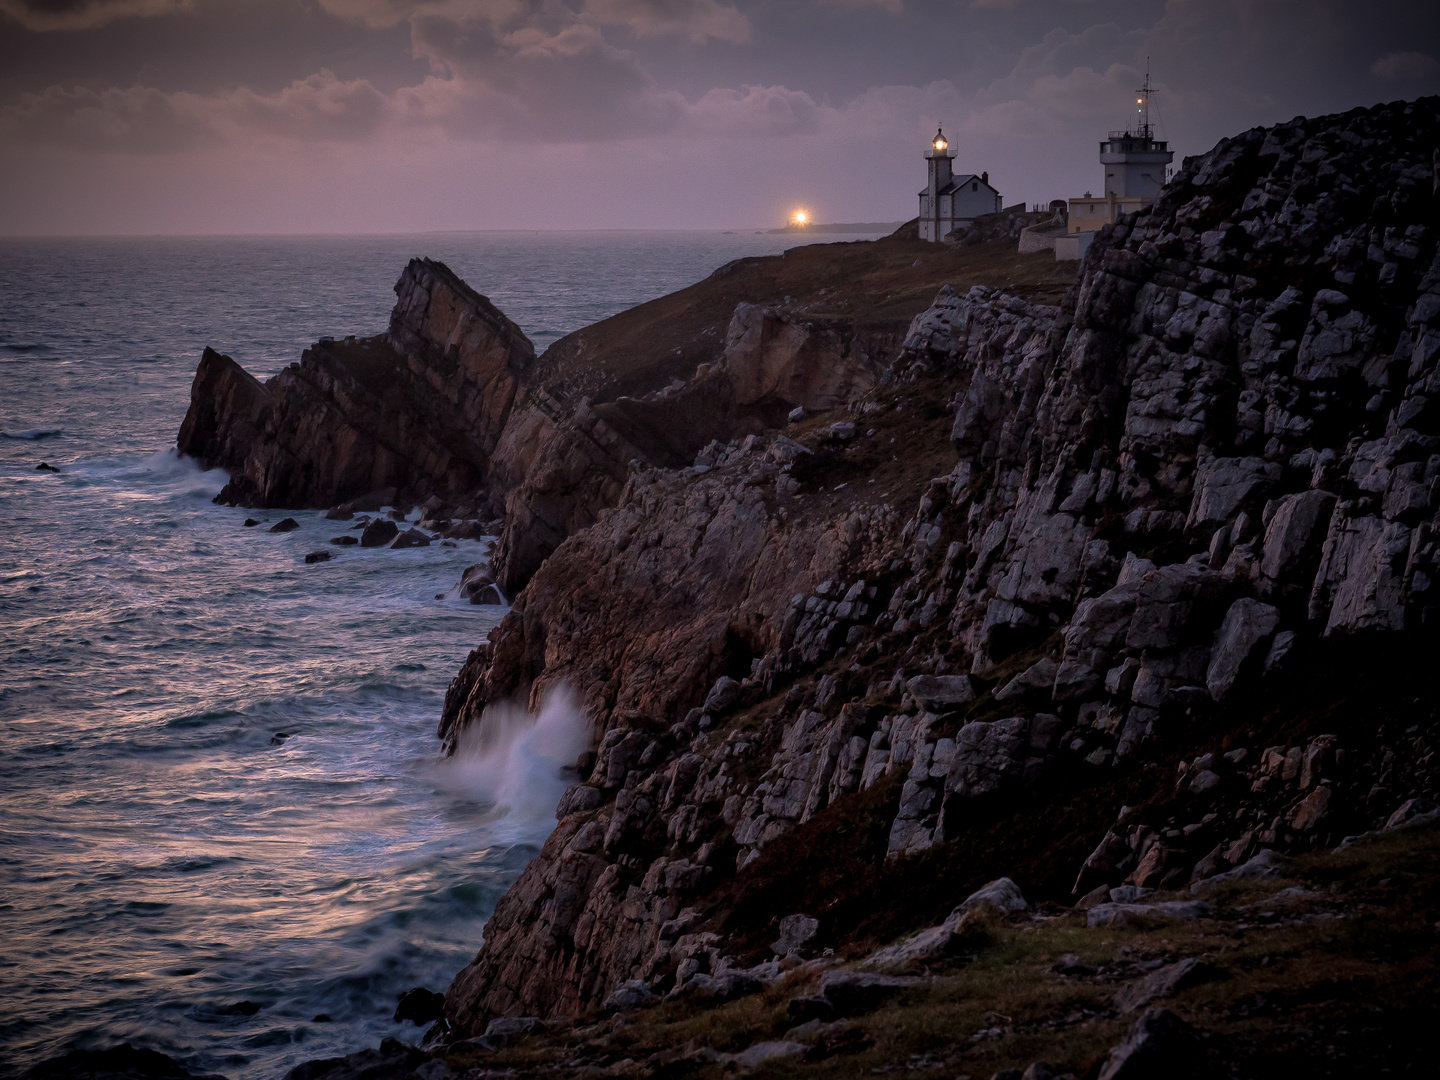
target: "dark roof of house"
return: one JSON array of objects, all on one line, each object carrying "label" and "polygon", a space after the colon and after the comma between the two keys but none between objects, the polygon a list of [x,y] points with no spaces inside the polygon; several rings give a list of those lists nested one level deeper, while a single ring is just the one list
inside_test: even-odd
[{"label": "dark roof of house", "polygon": [[[998,195],[999,191],[979,176],[974,174],[952,176],[949,182],[941,187],[937,193],[941,195],[952,194],[972,182],[977,182],[991,192]],[[929,195],[928,187],[919,191],[919,195]]]}]

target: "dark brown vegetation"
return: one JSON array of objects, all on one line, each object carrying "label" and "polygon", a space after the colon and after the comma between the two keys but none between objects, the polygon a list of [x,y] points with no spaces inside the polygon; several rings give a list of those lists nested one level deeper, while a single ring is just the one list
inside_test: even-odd
[{"label": "dark brown vegetation", "polygon": [[641,394],[674,378],[688,381],[698,364],[715,360],[738,303],[774,305],[792,317],[843,322],[863,345],[884,359],[894,354],[912,318],[929,306],[940,287],[948,283],[962,290],[981,284],[1045,303],[1056,303],[1073,283],[1076,263],[1057,263],[1049,252],[1019,257],[1011,239],[958,249],[917,240],[889,238],[878,241],[815,244],[792,248],[780,256],[747,258],[728,263],[697,284],[638,306],[562,338],[547,349],[539,361],[535,377],[559,395],[604,402],[626,394]]},{"label": "dark brown vegetation", "polygon": [[[929,969],[928,978],[868,1015],[854,1016],[808,1054],[769,1062],[754,1074],[767,1077],[847,1077],[895,1072],[921,1077],[988,1076],[1043,1060],[1059,1071],[1092,1078],[1138,1014],[1117,1008],[1116,993],[1162,965],[1193,957],[1205,964],[1194,984],[1159,1002],[1201,1029],[1200,1074],[1246,1077],[1392,1075],[1431,1075],[1440,1040],[1434,994],[1440,987],[1440,829],[1399,830],[1342,849],[1296,858],[1282,877],[1226,884],[1210,894],[1214,916],[1153,929],[1087,927],[1083,913],[1050,908],[1048,914],[992,923],[972,937],[972,951]],[[458,1047],[446,1053],[452,1068],[482,1067],[487,1075],[545,1076],[560,1066],[564,1075],[719,1078],[728,1070],[706,1050],[734,1053],[761,1041],[782,1039],[794,1023],[787,1011],[788,999],[808,992],[816,974],[798,971],[763,992],[707,1011],[670,1003],[611,1022],[598,1015],[555,1024],[510,1049],[491,1053]]]}]

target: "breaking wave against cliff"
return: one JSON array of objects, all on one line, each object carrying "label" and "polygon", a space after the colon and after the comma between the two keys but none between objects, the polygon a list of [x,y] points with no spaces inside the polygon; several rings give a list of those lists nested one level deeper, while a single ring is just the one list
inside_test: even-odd
[{"label": "breaking wave against cliff", "polygon": [[554,811],[567,786],[574,781],[572,766],[589,741],[589,724],[568,686],[550,690],[536,716],[517,704],[505,704],[488,707],[479,724],[472,725],[462,734],[455,757],[443,766],[445,777],[454,790],[462,791],[493,807],[497,839],[503,842],[541,844],[555,825]]}]

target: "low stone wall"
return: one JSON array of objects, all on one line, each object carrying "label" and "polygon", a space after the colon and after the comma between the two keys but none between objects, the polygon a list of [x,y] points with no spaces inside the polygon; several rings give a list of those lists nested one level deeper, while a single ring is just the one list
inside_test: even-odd
[{"label": "low stone wall", "polygon": [[1019,241],[1018,253],[1023,255],[1049,250],[1055,250],[1056,240],[1065,235],[1065,225],[1044,224],[1031,226],[1022,230]]}]

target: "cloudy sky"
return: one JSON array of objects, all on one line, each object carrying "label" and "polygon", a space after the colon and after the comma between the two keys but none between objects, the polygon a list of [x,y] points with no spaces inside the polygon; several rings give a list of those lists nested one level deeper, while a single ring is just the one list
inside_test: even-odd
[{"label": "cloudy sky", "polygon": [[830,221],[900,220],[914,215],[926,141],[942,123],[964,171],[988,171],[1008,203],[1065,197],[1098,186],[1097,139],[1125,122],[1149,57],[1161,130],[1181,156],[1204,151],[1220,138],[1253,125],[1440,92],[1440,4],[1418,0],[861,0],[0,0],[0,233],[207,233],[372,232],[510,228],[727,228],[778,224],[799,204]]}]

